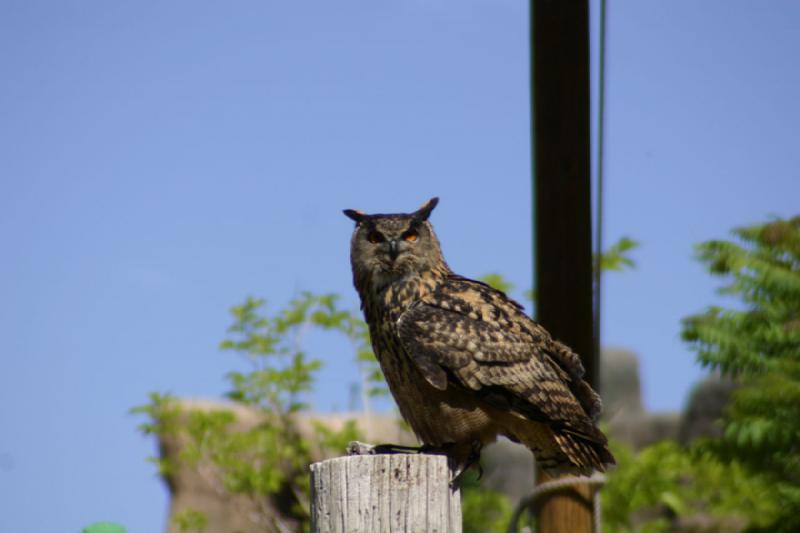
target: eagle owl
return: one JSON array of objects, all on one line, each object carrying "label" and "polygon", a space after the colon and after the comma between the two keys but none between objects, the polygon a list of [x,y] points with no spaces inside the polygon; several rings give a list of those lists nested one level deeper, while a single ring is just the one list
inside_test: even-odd
[{"label": "eagle owl", "polygon": [[425,447],[446,451],[462,467],[473,461],[480,448],[503,435],[530,448],[545,472],[587,474],[615,463],[604,436],[594,423],[601,406],[598,394],[582,379],[583,367],[577,355],[527,316],[519,304],[487,284],[455,274],[444,261],[439,242],[428,219],[439,199],[433,198],[411,214],[367,214],[352,209],[343,212],[356,223],[351,242],[351,262],[354,282],[369,327],[373,348],[400,412]]}]

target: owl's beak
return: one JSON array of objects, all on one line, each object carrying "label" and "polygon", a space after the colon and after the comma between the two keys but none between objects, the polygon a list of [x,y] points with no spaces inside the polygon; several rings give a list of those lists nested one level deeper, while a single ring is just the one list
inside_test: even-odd
[{"label": "owl's beak", "polygon": [[389,255],[391,260],[394,261],[397,257],[399,252],[398,249],[398,241],[393,239],[388,241],[389,247]]}]

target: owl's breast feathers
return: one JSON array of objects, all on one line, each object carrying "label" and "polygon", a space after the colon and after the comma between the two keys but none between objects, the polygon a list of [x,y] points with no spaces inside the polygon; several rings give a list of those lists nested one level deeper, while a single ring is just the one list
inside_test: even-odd
[{"label": "owl's breast feathers", "polygon": [[485,411],[507,415],[495,420],[498,432],[531,447],[545,466],[554,469],[587,472],[594,468],[601,469],[615,461],[607,448],[605,437],[593,423],[601,408],[599,397],[582,378],[583,368],[577,355],[564,345],[556,341],[540,326],[523,313],[521,306],[502,293],[480,282],[450,274],[431,286],[423,286],[413,292],[417,297],[392,306],[391,317],[385,314],[383,324],[394,329],[402,349],[432,390],[445,396],[451,392],[454,398],[468,398],[486,407]]}]

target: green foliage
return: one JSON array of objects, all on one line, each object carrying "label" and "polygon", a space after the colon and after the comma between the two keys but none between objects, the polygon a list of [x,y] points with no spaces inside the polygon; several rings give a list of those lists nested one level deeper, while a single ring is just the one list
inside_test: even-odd
[{"label": "green foliage", "polygon": [[503,532],[507,530],[512,512],[512,506],[508,498],[502,493],[489,489],[480,486],[477,473],[467,472],[461,486],[462,502],[462,511],[463,533]]},{"label": "green foliage", "polygon": [[[635,262],[630,256],[631,252],[639,247],[638,241],[626,236],[624,236],[600,255],[600,266],[601,272],[610,271],[623,271],[627,268],[631,269],[635,267]],[[490,273],[478,278],[480,280],[496,289],[508,294],[515,288],[515,285],[508,280],[502,275],[498,273]],[[526,290],[523,294],[525,299],[533,302],[537,298],[534,290]]]},{"label": "green foliage", "polygon": [[81,533],[126,533],[126,528],[119,524],[111,522],[97,522],[87,526],[81,530]]},{"label": "green foliage", "polygon": [[753,375],[767,371],[774,371],[798,362],[800,349],[800,243],[800,217],[788,221],[780,220],[764,225],[738,229],[734,232],[743,243],[739,244],[727,241],[711,241],[698,246],[698,253],[701,260],[707,264],[711,273],[727,278],[727,284],[720,289],[720,293],[740,299],[744,309],[726,309],[711,307],[705,313],[687,318],[684,322],[684,337],[696,351],[702,364],[733,374]]},{"label": "green foliage", "polygon": [[601,271],[623,271],[627,268],[635,268],[635,263],[629,253],[639,247],[639,242],[626,236],[624,236],[600,255],[600,267]]},{"label": "green foliage", "polygon": [[[382,376],[375,372],[376,362],[369,346],[368,332],[365,323],[353,313],[338,308],[336,295],[303,294],[272,315],[265,313],[265,301],[251,298],[231,310],[234,320],[219,348],[240,354],[250,365],[250,370],[229,372],[227,376],[231,389],[227,394],[230,399],[258,410],[259,423],[250,429],[235,426],[237,421],[233,412],[226,410],[180,410],[171,396],[151,393],[149,403],[131,410],[149,418],[138,427],[144,434],[181,436],[180,463],[186,465],[213,464],[221,477],[220,481],[228,491],[249,495],[251,500],[264,509],[264,519],[273,518],[274,508],[279,507],[282,513],[293,516],[303,528],[308,518],[308,464],[324,455],[342,452],[348,442],[360,438],[354,421],[335,431],[321,423],[312,422],[312,435],[304,435],[297,426],[297,414],[308,409],[303,397],[313,386],[315,374],[322,364],[319,360],[308,356],[302,348],[302,336],[310,328],[341,332],[350,340],[369,386],[378,391],[382,384]],[[203,514],[192,511],[175,517],[181,530],[201,530],[205,527]],[[163,458],[153,459],[164,476],[172,475],[178,466]]]},{"label": "green foliage", "polygon": [[514,284],[512,283],[499,273],[490,273],[485,275],[478,278],[479,280],[504,293],[508,293],[514,288]]},{"label": "green foliage", "polygon": [[351,312],[338,308],[338,296],[331,294],[319,296],[304,291],[300,298],[293,299],[286,308],[271,317],[259,314],[264,304],[264,300],[249,298],[242,304],[231,309],[236,322],[227,330],[231,336],[220,344],[221,350],[233,350],[245,356],[254,368],[248,373],[232,372],[227,375],[234,388],[229,394],[232,399],[267,409],[275,409],[291,413],[301,410],[307,406],[298,401],[299,394],[309,390],[313,381],[311,376],[321,365],[320,360],[309,360],[301,348],[301,337],[308,327],[337,331],[345,335],[351,343],[371,394],[380,394],[385,389],[382,375],[370,347],[368,328],[362,319]]},{"label": "green foliage", "polygon": [[636,453],[620,443],[612,441],[611,448],[619,465],[609,473],[607,483],[602,492],[604,530],[614,533],[671,531],[673,527],[670,517],[685,518],[700,515],[716,517],[720,528],[734,528],[746,524],[757,526],[770,524],[778,516],[779,508],[771,493],[771,485],[764,477],[753,476],[741,463],[724,461],[708,451],[702,443],[685,448],[672,441],[665,441],[647,447]]},{"label": "green foliage", "polygon": [[724,420],[724,436],[708,447],[715,455],[726,460],[742,462],[751,473],[769,479],[772,493],[782,511],[769,530],[795,531],[800,530],[800,374],[800,216],[789,220],[776,219],[766,224],[736,229],[734,233],[739,242],[711,241],[698,246],[698,255],[713,274],[727,279],[719,293],[740,300],[736,309],[711,307],[705,313],[685,318],[683,336],[697,353],[702,364],[736,377],[741,386],[733,393],[732,402]]},{"label": "green foliage", "polygon": [[603,496],[604,518],[608,531],[668,531],[673,526],[667,517],[689,517],[700,514],[722,517],[719,528],[773,531],[800,531],[800,389],[800,217],[734,230],[739,242],[711,241],[698,245],[698,255],[712,274],[726,278],[720,293],[737,301],[734,308],[709,307],[705,312],[683,320],[683,337],[697,353],[700,364],[736,378],[738,386],[723,420],[723,437],[695,442],[684,448],[673,442],[657,443],[636,454],[616,443],[612,448],[619,464],[610,474]]},{"label": "green foliage", "polygon": [[174,399],[171,395],[154,392],[149,394],[149,403],[129,409],[131,414],[144,414],[149,418],[137,426],[138,430],[146,435],[162,434],[173,429],[178,421],[179,413],[174,407],[172,400]]},{"label": "green foliage", "polygon": [[[147,419],[136,427],[145,435],[162,435],[173,434],[179,426],[180,418],[180,410],[175,406],[174,399],[171,395],[153,392],[149,393],[149,403],[131,408],[129,413],[145,415]],[[162,457],[148,457],[148,461],[156,465],[159,474],[166,477],[175,473],[175,465]]]},{"label": "green foliage", "polygon": [[207,527],[208,520],[205,514],[199,511],[192,509],[187,509],[173,516],[173,522],[181,533],[187,533],[191,532],[200,533],[204,533]]},{"label": "green foliage", "polygon": [[333,430],[321,422],[317,421],[312,422],[315,431],[316,445],[325,450],[336,450],[340,452],[346,449],[350,442],[357,440],[362,436],[355,421],[349,419],[340,430]]}]

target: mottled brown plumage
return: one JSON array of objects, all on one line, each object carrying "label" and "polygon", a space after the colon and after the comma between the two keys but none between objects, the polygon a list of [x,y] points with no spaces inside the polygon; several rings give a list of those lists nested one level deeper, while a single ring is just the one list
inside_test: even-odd
[{"label": "mottled brown plumage", "polygon": [[583,370],[579,357],[527,316],[520,305],[489,285],[454,274],[445,262],[437,238],[427,218],[439,200],[434,198],[412,214],[369,215],[348,209],[344,213],[357,222],[351,243],[351,261],[355,286],[359,294],[375,352],[400,412],[424,445],[445,448],[458,462],[466,463],[472,451],[504,435],[529,447],[546,471],[588,473],[614,463],[605,438],[594,423],[601,407],[599,396],[582,380]]}]

